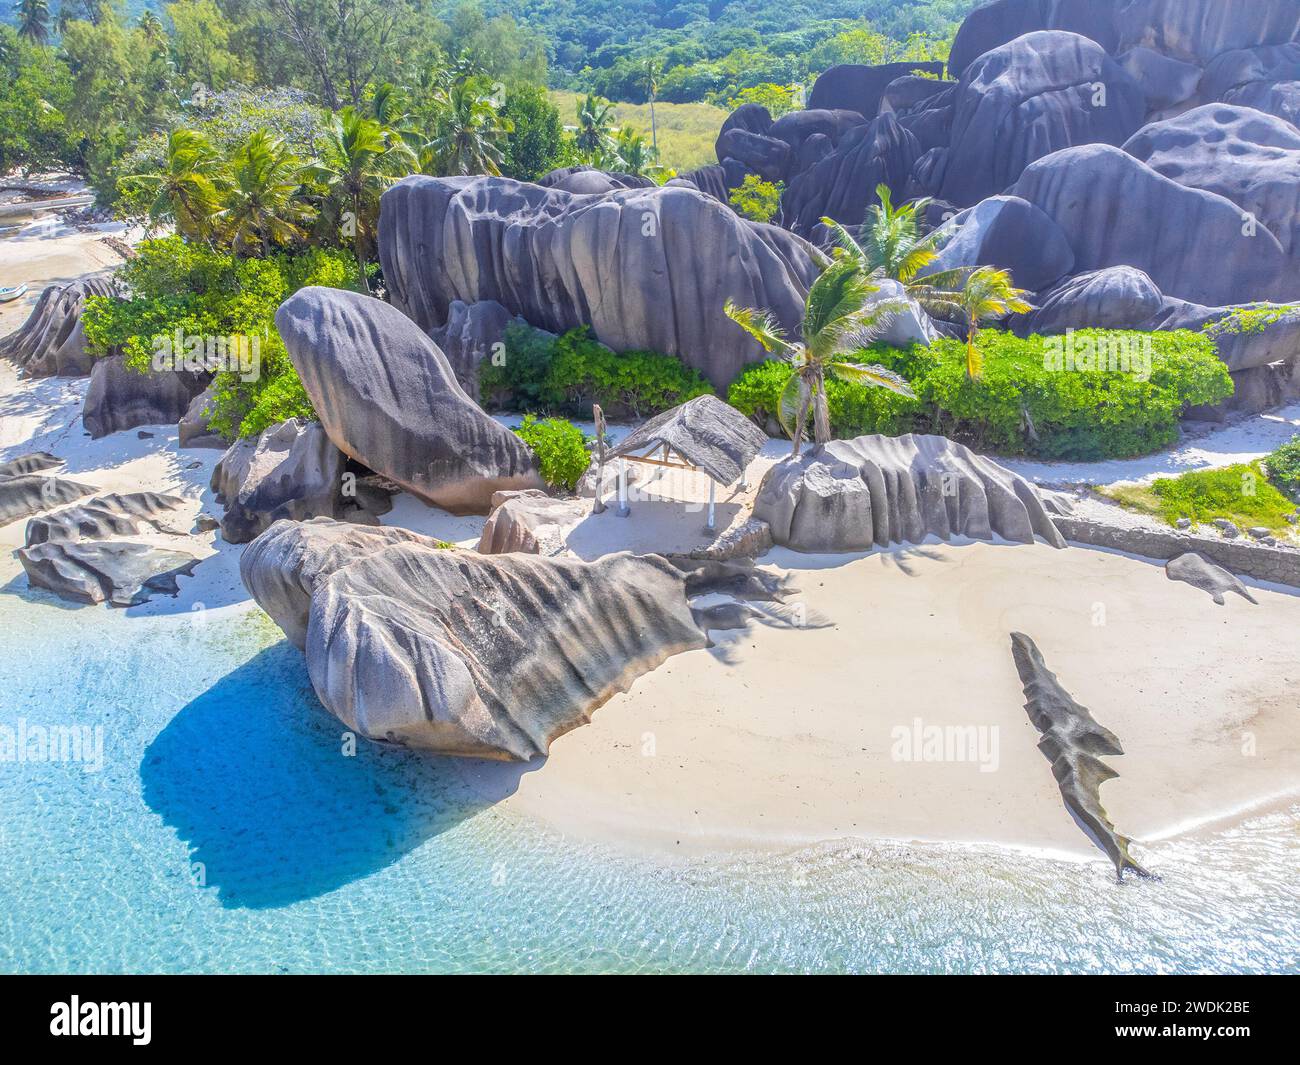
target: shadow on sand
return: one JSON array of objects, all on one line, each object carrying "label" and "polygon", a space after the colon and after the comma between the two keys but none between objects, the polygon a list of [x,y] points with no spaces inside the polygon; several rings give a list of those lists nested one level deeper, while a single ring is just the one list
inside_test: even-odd
[{"label": "shadow on sand", "polygon": [[191,874],[218,892],[223,905],[233,908],[272,908],[319,896],[391,865],[432,838],[459,825],[517,788],[519,777],[542,763],[492,766],[492,790],[471,785],[465,764],[357,740],[353,756],[344,755],[344,727],[321,708],[306,679],[302,655],[285,641],[261,652],[181,709],[145,751],[140,768],[144,801],[191,847]]}]

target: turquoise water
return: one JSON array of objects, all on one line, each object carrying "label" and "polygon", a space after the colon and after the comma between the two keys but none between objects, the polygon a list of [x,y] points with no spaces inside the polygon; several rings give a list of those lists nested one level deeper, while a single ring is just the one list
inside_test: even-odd
[{"label": "turquoise water", "polygon": [[258,612],[241,608],[168,616],[166,602],[128,613],[69,608],[14,582],[0,594],[0,725],[103,725],[103,762],[96,773],[75,762],[0,762],[0,971],[554,971],[1293,971],[1300,967],[1300,808],[1264,817],[1203,842],[1176,841],[1143,848],[1144,860],[1164,875],[1163,882],[1114,884],[1106,862],[1077,863],[981,849],[834,844],[765,860],[731,858],[660,864],[561,839],[475,801],[452,764],[363,745],[352,758],[342,754],[338,725],[315,703],[300,656]]}]

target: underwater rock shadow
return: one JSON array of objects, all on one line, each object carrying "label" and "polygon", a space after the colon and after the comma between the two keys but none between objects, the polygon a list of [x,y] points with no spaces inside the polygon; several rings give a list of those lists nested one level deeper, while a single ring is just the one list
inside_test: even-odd
[{"label": "underwater rock shadow", "polygon": [[515,790],[519,776],[541,762],[497,767],[496,787],[490,795],[471,787],[466,769],[451,760],[378,745],[357,737],[354,756],[343,754],[345,727],[322,709],[308,681],[301,654],[285,640],[261,652],[182,708],[143,753],[140,769],[144,802],[190,846],[191,874],[202,889],[216,888],[223,906],[234,908],[276,908],[321,895],[390,866],[432,838],[459,825]]}]

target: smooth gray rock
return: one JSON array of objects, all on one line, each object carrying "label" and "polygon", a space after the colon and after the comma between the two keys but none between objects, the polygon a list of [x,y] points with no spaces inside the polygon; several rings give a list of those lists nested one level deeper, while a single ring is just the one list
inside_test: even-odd
[{"label": "smooth gray rock", "polygon": [[762,135],[767,135],[773,124],[772,116],[765,106],[755,103],[746,103],[731,112],[724,121],[720,131],[720,135],[732,129],[739,129]]},{"label": "smooth gray rock", "polygon": [[707,165],[694,170],[681,174],[665,183],[666,187],[683,187],[692,188],[724,203],[728,202],[729,190],[727,185],[725,169],[720,165]]},{"label": "smooth gray rock", "polygon": [[111,537],[136,535],[144,524],[161,531],[167,517],[186,502],[180,497],[149,491],[131,493],[108,493],[29,520],[25,535],[25,546],[29,547],[48,542],[69,542],[81,539],[104,540]]},{"label": "smooth gray rock", "polygon": [[[923,154],[937,147],[946,148],[950,142],[957,89],[957,82],[931,82],[945,87],[935,94],[909,107],[895,111],[901,125],[917,138],[919,151]],[[882,101],[882,114],[885,105]]]},{"label": "smooth gray rock", "polygon": [[973,62],[985,54],[1027,33],[1043,30],[1061,30],[1076,33],[1091,39],[1108,51],[1115,51],[1119,38],[1115,17],[1116,6],[1127,0],[998,0],[977,8],[968,15],[958,30],[949,55],[948,68],[953,76],[960,77]]},{"label": "smooth gray rock", "polygon": [[1255,109],[1300,127],[1300,79],[1273,83],[1265,82],[1251,82],[1223,93],[1223,102]]},{"label": "smooth gray rock", "polygon": [[783,224],[800,234],[811,235],[825,216],[853,227],[864,221],[869,207],[879,202],[874,189],[882,183],[899,193],[904,187],[920,154],[917,139],[901,125],[893,113],[888,113],[849,131],[832,152],[791,180],[781,200]]},{"label": "smooth gray rock", "polygon": [[1196,553],[1189,552],[1170,560],[1165,567],[1168,579],[1182,581],[1208,593],[1218,605],[1225,605],[1225,593],[1234,592],[1252,603],[1257,604],[1256,600],[1238,578],[1230,572]]},{"label": "smooth gray rock", "polygon": [[41,451],[26,454],[0,464],[0,479],[21,476],[43,472],[63,465],[63,460],[47,452]]},{"label": "smooth gray rock", "polygon": [[293,417],[269,427],[256,437],[239,439],[231,446],[214,468],[210,485],[218,501],[226,507],[221,526],[223,539],[232,543],[248,543],[278,519],[300,520],[317,516],[340,517],[345,460],[320,424]]},{"label": "smooth gray rock", "polygon": [[810,245],[782,229],[745,221],[714,198],[684,187],[618,191],[601,197],[580,197],[506,179],[411,177],[385,192],[381,206],[380,253],[394,306],[427,331],[445,323],[451,301],[494,300],[536,327],[558,333],[589,324],[596,338],[616,351],[650,349],[678,356],[724,388],[745,365],[764,357],[761,348],[721,312],[728,298],[743,306],[770,308],[787,328],[798,328],[808,286],[822,267],[822,258]]},{"label": "smooth gray rock", "polygon": [[1214,520],[1212,524],[1219,529],[1223,537],[1227,539],[1234,539],[1240,536],[1241,532],[1238,526],[1228,519],[1219,518]]},{"label": "smooth gray rock", "polygon": [[1286,300],[1300,297],[1300,278],[1276,237],[1262,224],[1249,225],[1240,208],[1220,195],[1180,185],[1115,146],[1096,144],[1059,151],[1029,166],[1010,192],[1036,205],[1061,227],[1074,253],[1076,272],[1087,272],[1125,264],[1145,272],[1164,294],[1209,306],[1225,306],[1264,299]]},{"label": "smooth gray rock", "polygon": [[1117,58],[1119,65],[1130,74],[1143,90],[1148,111],[1162,110],[1191,99],[1197,92],[1202,74],[1200,66],[1163,55],[1144,46],[1136,46]]},{"label": "smooth gray rock", "polygon": [[468,304],[456,299],[449,305],[447,323],[430,331],[430,337],[447,358],[458,382],[468,395],[476,399],[479,395],[479,364],[492,357],[496,345],[503,344],[506,330],[511,324],[523,324],[523,320],[495,301],[489,300]]},{"label": "smooth gray rock", "polygon": [[543,187],[560,189],[573,194],[586,195],[601,195],[617,189],[654,187],[655,182],[650,178],[624,173],[602,171],[585,165],[554,169],[536,182]]},{"label": "smooth gray rock", "polygon": [[0,478],[0,526],[76,500],[96,491],[95,487],[48,474],[32,473]]},{"label": "smooth gray rock", "polygon": [[[1253,26],[1246,24],[1244,40],[1251,42],[1234,49],[1219,49],[1205,64],[1200,90],[1205,100],[1220,100],[1230,90],[1252,83],[1272,83],[1294,80],[1300,75],[1300,41],[1295,40],[1296,34],[1269,42],[1261,39],[1257,23]],[[1289,18],[1293,23],[1300,18],[1300,14],[1289,0],[1281,0],[1290,6]]]},{"label": "smooth gray rock", "polygon": [[993,196],[962,212],[942,226],[937,260],[922,270],[922,275],[964,267],[991,266],[1010,271],[1017,286],[1033,293],[1046,289],[1073,271],[1074,256],[1065,235],[1054,221],[1032,204],[1013,196]]},{"label": "smooth gray rock", "polygon": [[245,549],[240,559],[241,580],[254,599],[299,649],[305,648],[311,597],[317,581],[352,562],[394,544],[427,541],[423,536],[397,527],[356,525],[319,517],[303,521],[277,520]]},{"label": "smooth gray rock", "polygon": [[1089,710],[1074,700],[1048,668],[1034,640],[1021,633],[1011,633],[1012,654],[1026,697],[1025,709],[1035,728],[1043,735],[1037,746],[1048,760],[1068,811],[1080,822],[1089,836],[1112,859],[1119,880],[1127,869],[1146,879],[1152,875],[1132,858],[1129,848],[1132,841],[1118,833],[1100,801],[1099,786],[1119,775],[1099,758],[1124,754],[1117,737],[1093,718]]},{"label": "smooth gray rock", "polygon": [[1123,144],[1141,125],[1147,112],[1142,88],[1096,42],[1076,34],[1058,31],[1028,33],[980,57],[968,67],[957,86],[948,161],[938,196],[959,205],[970,205],[1005,190],[1018,179],[1028,165],[1060,149],[1082,144]]},{"label": "smooth gray rock", "polygon": [[[1213,308],[1177,301],[1167,301],[1167,308],[1152,325],[1165,329],[1184,329],[1207,332],[1213,339],[1220,358],[1233,374],[1281,362],[1300,363],[1300,304],[1252,304],[1234,308],[1217,307]],[[1251,318],[1241,317],[1262,310]]]},{"label": "smooth gray rock", "polygon": [[65,599],[93,604],[107,601],[113,607],[127,607],[144,602],[154,594],[176,595],[179,591],[177,578],[181,575],[190,576],[200,560],[189,554],[138,543],[114,541],[107,542],[93,541],[67,542],[54,541],[20,549],[17,554],[32,586],[44,588]]},{"label": "smooth gray rock", "polygon": [[1217,193],[1255,217],[1275,235],[1288,255],[1300,250],[1300,130],[1282,120],[1251,109],[1227,104],[1209,104],[1190,110],[1179,116],[1145,126],[1123,145],[1125,151],[1165,176],[1185,186]]},{"label": "smooth gray rock", "polygon": [[183,371],[153,371],[139,373],[127,367],[121,354],[96,359],[84,401],[82,419],[84,427],[95,438],[144,425],[177,424],[186,414],[192,401],[208,384],[210,375]]},{"label": "smooth gray rock", "polygon": [[[462,389],[442,351],[400,310],[373,298],[338,290],[308,287],[291,296],[277,311],[276,324],[331,442],[347,456],[436,505],[455,512],[487,512],[494,491],[542,486],[533,454],[519,438],[486,415]],[[388,273],[389,284],[397,284],[397,273]],[[547,197],[565,194],[537,190]]]},{"label": "smooth gray rock", "polygon": [[823,138],[832,148],[838,145],[841,139],[852,130],[867,123],[868,119],[856,111],[815,109],[791,112],[782,116],[771,125],[768,137],[786,142],[794,156],[799,156],[804,146],[810,138]]},{"label": "smooth gray rock", "polygon": [[889,86],[898,79],[920,70],[941,77],[944,72],[944,63],[905,62],[875,65],[844,64],[832,67],[818,76],[808,97],[807,104],[809,110],[845,110],[862,114],[868,121],[880,114],[882,97]]},{"label": "smooth gray rock", "polygon": [[941,335],[935,324],[916,299],[908,296],[905,286],[900,282],[890,279],[878,279],[874,282],[877,291],[868,297],[867,307],[888,301],[898,302],[906,308],[895,312],[884,322],[877,342],[896,348],[907,348],[917,344],[929,344]]},{"label": "smooth gray rock", "polygon": [[1146,273],[1132,267],[1118,266],[1071,276],[1042,294],[1037,300],[1036,309],[1026,314],[1014,316],[1010,323],[1013,331],[1021,335],[1060,335],[1071,329],[1142,329],[1154,320],[1168,304],[1164,296]]},{"label": "smooth gray rock", "polygon": [[889,84],[882,95],[880,106],[880,113],[888,112],[905,113],[933,102],[936,96],[944,95],[958,83],[954,81],[941,80],[909,74],[896,79]]},{"label": "smooth gray rock", "polygon": [[441,550],[424,541],[382,547],[315,581],[306,640],[307,669],[321,702],[349,728],[366,737],[443,754],[520,761],[546,754],[554,738],[586,722],[598,706],[674,654],[706,645],[691,615],[682,575],[660,556],[611,555],[594,562]]},{"label": "smooth gray rock", "polygon": [[861,551],[896,543],[919,543],[932,535],[945,539],[960,537],[989,540],[996,536],[1013,542],[1032,543],[1037,535],[1056,548],[1066,546],[1034,487],[1020,476],[954,442],[939,436],[906,435],[895,438],[873,435],[816,446],[771,468],[764,478],[754,506],[754,517],[770,524],[774,543],[807,552]]},{"label": "smooth gray rock", "polygon": [[477,549],[480,554],[502,554],[518,552],[539,555],[555,555],[564,549],[563,539],[556,533],[547,532],[551,528],[562,528],[575,523],[588,513],[590,508],[582,501],[557,499],[538,489],[514,492],[497,492],[493,498],[493,509],[484,526]]},{"label": "smooth gray rock", "polygon": [[783,181],[789,174],[792,158],[790,145],[784,141],[738,128],[732,128],[722,133],[714,146],[719,159],[733,158],[740,162],[749,170],[759,175],[764,181],[773,182]]},{"label": "smooth gray rock", "polygon": [[217,432],[211,428],[210,421],[214,399],[214,386],[209,385],[204,391],[195,396],[178,423],[178,443],[181,448],[214,448],[225,449],[230,443]]},{"label": "smooth gray rock", "polygon": [[91,372],[94,361],[88,351],[80,318],[85,299],[89,296],[108,296],[116,294],[116,284],[111,276],[102,274],[79,279],[64,285],[51,285],[44,290],[25,323],[16,331],[0,340],[0,356],[13,360],[28,374],[35,377],[54,376],[83,376]]}]

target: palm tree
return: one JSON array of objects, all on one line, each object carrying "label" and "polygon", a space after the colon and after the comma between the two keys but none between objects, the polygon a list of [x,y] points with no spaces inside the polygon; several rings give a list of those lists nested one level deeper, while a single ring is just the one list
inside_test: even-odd
[{"label": "palm tree", "polygon": [[585,160],[594,165],[606,162],[615,154],[614,134],[616,115],[612,103],[590,92],[577,107],[578,128],[574,143]]},{"label": "palm tree", "polygon": [[147,41],[156,48],[166,42],[166,32],[161,21],[153,11],[147,9],[138,17],[138,26]]},{"label": "palm tree", "polygon": [[446,105],[434,135],[429,141],[421,159],[422,168],[428,173],[436,167],[451,175],[491,174],[498,177],[503,156],[500,146],[506,135],[513,130],[513,123],[501,116],[476,77],[456,81],[447,93]]},{"label": "palm tree", "polygon": [[169,134],[165,155],[161,168],[153,172],[130,175],[123,180],[152,195],[148,211],[151,224],[173,222],[179,234],[191,239],[210,239],[213,232],[213,221],[220,209],[220,188],[223,183],[223,170],[216,150],[202,133],[178,127]]},{"label": "palm tree", "polygon": [[851,260],[841,259],[831,264],[811,285],[806,300],[801,342],[789,339],[770,313],[739,307],[729,300],[723,311],[768,351],[783,357],[794,370],[779,398],[777,414],[783,428],[792,437],[794,459],[799,455],[809,412],[813,415],[814,442],[822,444],[832,439],[825,379],[830,374],[845,381],[881,387],[914,399],[914,394],[903,378],[881,366],[858,364],[844,358],[876,341],[895,314],[906,305],[902,300],[883,300],[868,306],[869,297],[878,290]]},{"label": "palm tree", "polygon": [[49,42],[50,32],[50,15],[48,0],[17,0],[13,8],[16,18],[18,35],[39,46],[44,46]]},{"label": "palm tree", "polygon": [[964,280],[959,290],[951,292],[934,291],[929,297],[936,304],[964,323],[966,330],[966,368],[968,380],[976,380],[982,375],[983,357],[975,344],[976,333],[984,321],[1014,313],[1027,313],[1035,308],[1025,298],[1029,293],[1014,287],[1010,272],[989,266],[962,269]]},{"label": "palm tree", "polygon": [[263,258],[269,254],[272,243],[287,244],[303,239],[306,235],[302,225],[306,220],[307,209],[296,199],[301,186],[302,163],[285,144],[283,140],[264,129],[252,131],[233,153],[229,166],[229,183],[222,196],[223,206],[220,216],[227,237],[236,253],[247,254],[250,249],[258,249]]},{"label": "palm tree", "polygon": [[347,107],[333,116],[325,131],[319,159],[309,168],[309,175],[321,185],[325,194],[349,213],[355,254],[365,283],[365,268],[377,221],[380,196],[398,178],[413,171],[418,162],[413,151],[398,137],[388,137],[379,121],[363,116],[351,107]]},{"label": "palm tree", "polygon": [[652,147],[657,157],[658,150],[657,145],[657,127],[655,107],[659,78],[662,73],[662,64],[652,56],[645,61],[645,67],[652,125]]},{"label": "palm tree", "polygon": [[618,131],[615,143],[615,150],[618,160],[617,164],[622,171],[633,175],[651,177],[661,169],[657,162],[657,152],[653,147],[646,145],[643,136],[629,127],[621,127]]}]

